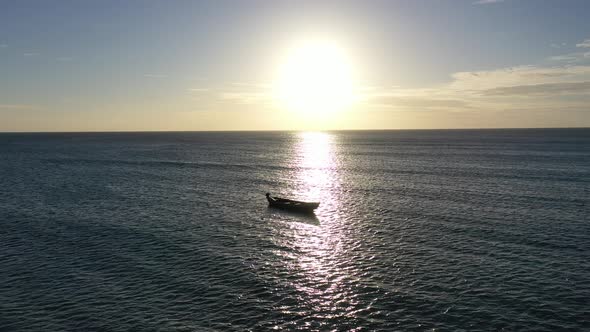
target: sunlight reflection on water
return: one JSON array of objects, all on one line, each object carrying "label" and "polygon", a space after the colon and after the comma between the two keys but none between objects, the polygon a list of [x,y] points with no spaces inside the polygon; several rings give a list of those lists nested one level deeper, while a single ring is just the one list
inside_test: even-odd
[{"label": "sunlight reflection on water", "polygon": [[294,168],[296,171],[297,186],[296,184],[295,194],[303,199],[313,201],[322,201],[322,204],[337,201],[337,197],[333,195],[333,188],[339,187],[339,180],[337,175],[338,165],[338,160],[335,150],[335,140],[333,135],[327,133],[315,132],[304,132],[298,134],[295,150]]},{"label": "sunlight reflection on water", "polygon": [[[135,330],[230,331],[411,331],[441,330],[448,331],[531,331],[588,330],[588,263],[587,183],[585,175],[590,172],[590,132],[586,129],[529,130],[336,132],[324,134],[274,133],[154,133],[6,134],[0,136],[0,177],[5,184],[0,192],[0,314],[1,331],[126,331]],[[321,201],[315,216],[268,208],[263,193],[268,191],[281,196]]]},{"label": "sunlight reflection on water", "polygon": [[353,309],[354,296],[347,285],[350,278],[347,271],[338,268],[339,263],[346,261],[344,246],[346,233],[342,231],[342,218],[339,212],[340,200],[339,194],[340,182],[338,170],[340,166],[336,146],[336,136],[328,133],[312,132],[298,133],[294,145],[294,156],[292,163],[294,182],[293,195],[307,201],[321,201],[320,207],[315,211],[319,222],[314,228],[308,224],[296,222],[290,224],[290,235],[277,240],[294,252],[294,264],[289,266],[291,273],[298,276],[297,282],[292,283],[293,287],[304,296],[304,300],[313,310],[314,315],[329,317],[337,313],[341,314],[350,313]]}]

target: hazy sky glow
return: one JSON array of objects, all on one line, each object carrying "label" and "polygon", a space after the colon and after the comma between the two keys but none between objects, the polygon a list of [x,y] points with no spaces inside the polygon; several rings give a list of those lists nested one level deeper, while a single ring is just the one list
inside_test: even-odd
[{"label": "hazy sky glow", "polygon": [[[590,127],[590,1],[549,0],[327,1],[149,1],[50,1],[19,0],[0,3],[0,131],[211,130],[356,129],[528,127]],[[330,113],[292,111],[276,100],[277,75],[294,48],[310,41],[320,41],[336,46],[351,68],[353,103],[348,103],[344,110]],[[325,79],[309,86],[321,86]]]}]

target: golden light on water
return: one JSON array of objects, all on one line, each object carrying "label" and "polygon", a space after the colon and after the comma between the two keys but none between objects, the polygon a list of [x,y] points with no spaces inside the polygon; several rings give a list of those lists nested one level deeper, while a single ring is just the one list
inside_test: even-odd
[{"label": "golden light on water", "polygon": [[330,134],[318,132],[303,132],[298,135],[298,141],[296,145],[296,166],[297,172],[296,176],[298,181],[297,191],[297,195],[308,200],[319,200],[328,201],[333,200],[331,189],[340,185],[336,175],[337,167],[337,160],[333,145],[333,138]]},{"label": "golden light on water", "polygon": [[294,134],[292,157],[289,168],[293,170],[291,174],[292,196],[304,200],[321,202],[314,216],[276,213],[283,220],[288,221],[273,240],[281,247],[290,249],[277,251],[285,267],[293,277],[288,284],[299,293],[301,300],[311,307],[314,314],[329,317],[343,313],[353,315],[358,308],[357,294],[350,284],[355,277],[350,275],[350,270],[337,267],[350,260],[347,245],[350,236],[345,230],[346,222],[343,218],[341,196],[341,180],[339,170],[341,166],[338,144],[338,135],[320,132],[302,132]]},{"label": "golden light on water", "polygon": [[296,172],[295,177],[297,186],[295,196],[310,200],[316,200],[322,202],[316,213],[319,223],[314,226],[303,223],[295,223],[290,226],[294,236],[287,246],[291,246],[294,252],[300,253],[293,257],[296,263],[293,272],[300,276],[301,280],[293,285],[313,306],[315,312],[321,312],[325,315],[332,315],[336,310],[352,311],[355,304],[354,294],[347,288],[346,283],[350,278],[348,271],[335,268],[336,264],[346,259],[344,244],[346,240],[346,236],[342,231],[340,184],[339,168],[341,167],[338,153],[337,136],[331,133],[313,132],[303,132],[297,134],[294,152],[296,157],[294,160]]},{"label": "golden light on water", "polygon": [[292,49],[283,61],[278,71],[277,78],[274,84],[274,96],[279,102],[280,106],[289,110],[310,115],[318,116],[324,114],[329,114],[345,109],[353,104],[355,97],[353,73],[352,67],[345,51],[334,42],[326,41],[311,41],[302,44]]}]

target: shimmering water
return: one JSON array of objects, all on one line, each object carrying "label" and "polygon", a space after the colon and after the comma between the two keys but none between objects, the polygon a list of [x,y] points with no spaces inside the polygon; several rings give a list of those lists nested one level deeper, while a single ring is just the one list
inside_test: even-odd
[{"label": "shimmering water", "polygon": [[[590,326],[590,129],[551,130],[411,131],[309,133],[115,133],[93,134],[0,134],[0,331],[241,331],[292,330],[344,331],[477,330],[537,331],[582,330]],[[322,202],[315,216],[304,216],[267,209],[265,192]]]}]

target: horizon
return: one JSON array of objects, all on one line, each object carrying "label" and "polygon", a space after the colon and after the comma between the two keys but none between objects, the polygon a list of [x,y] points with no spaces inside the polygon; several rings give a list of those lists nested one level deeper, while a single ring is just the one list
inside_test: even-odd
[{"label": "horizon", "polygon": [[534,2],[514,0],[410,1],[299,1],[213,1],[191,2],[141,1],[41,2],[29,0],[6,4],[0,17],[0,132],[130,132],[394,130],[590,128],[590,22],[581,13],[590,11],[590,2],[579,0]]},{"label": "horizon", "polygon": [[144,130],[131,130],[127,131],[123,130],[117,131],[0,131],[0,135],[3,134],[65,134],[106,133],[104,134],[113,133],[232,133],[283,132],[302,133],[309,132],[321,132],[325,133],[338,132],[352,132],[357,131],[361,132],[378,131],[483,131],[506,130],[564,130],[569,129],[573,130],[586,129],[590,129],[590,127],[497,127],[493,128],[428,128],[376,129],[342,129],[320,130],[299,130],[301,129],[285,130],[266,129],[258,130]]}]

